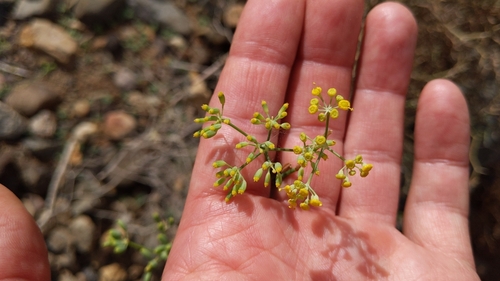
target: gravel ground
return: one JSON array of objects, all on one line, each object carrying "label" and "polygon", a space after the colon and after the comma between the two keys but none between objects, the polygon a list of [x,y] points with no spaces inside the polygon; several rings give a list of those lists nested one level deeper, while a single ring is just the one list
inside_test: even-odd
[{"label": "gravel ground", "polygon": [[[37,1],[57,4],[45,7],[39,5],[21,9],[9,0],[0,1],[0,170],[0,182],[13,190],[36,219],[46,237],[54,280],[97,280],[110,273],[115,280],[139,280],[147,260],[131,248],[119,256],[100,244],[118,220],[125,222],[131,239],[152,248],[157,245],[156,212],[164,221],[172,216],[174,222],[166,232],[168,241],[173,239],[181,215],[198,141],[190,136],[199,128],[191,121],[202,114],[198,106],[208,101],[225,61],[234,29],[245,1],[224,1],[218,0],[157,2],[153,0],[107,1],[98,13],[86,10],[85,1]],[[427,81],[436,78],[450,78],[461,87],[469,103],[472,122],[471,144],[471,230],[478,271],[483,280],[494,280],[500,273],[500,144],[500,2],[492,0],[468,1],[401,0],[412,10],[419,22],[419,39],[407,104],[405,151],[402,167],[401,209],[410,180],[415,107],[419,92]],[[159,280],[162,264],[153,274],[153,280]],[[380,2],[366,0],[368,9]],[[52,40],[45,40],[44,32],[50,32]]]}]

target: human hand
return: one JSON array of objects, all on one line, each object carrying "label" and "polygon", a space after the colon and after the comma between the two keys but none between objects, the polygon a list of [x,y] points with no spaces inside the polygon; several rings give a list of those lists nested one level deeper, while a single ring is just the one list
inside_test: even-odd
[{"label": "human hand", "polygon": [[[375,167],[368,178],[352,178],[353,186],[344,190],[335,176],[341,165],[337,160],[322,162],[321,175],[313,180],[314,190],[322,197],[323,207],[306,211],[289,209],[286,196],[259,183],[250,182],[244,195],[235,197],[228,205],[224,200],[226,193],[210,187],[215,179],[211,163],[218,159],[244,159],[245,155],[234,151],[234,144],[242,140],[240,134],[223,128],[213,140],[201,140],[185,209],[164,273],[163,280],[363,280],[477,280],[468,232],[468,158],[469,124],[466,103],[457,87],[445,80],[432,81],[423,89],[418,106],[415,131],[415,158],[411,188],[406,205],[403,234],[395,228],[397,210],[403,137],[404,106],[416,40],[417,26],[410,12],[398,3],[384,3],[368,14],[357,79],[354,86],[353,111],[348,121],[345,113],[332,124],[332,138],[338,141],[335,148],[348,159],[360,154]],[[240,21],[229,56],[216,90],[226,93],[225,115],[247,132],[261,139],[268,133],[263,128],[250,125],[248,121],[262,100],[266,100],[272,112],[276,112],[285,100],[290,103],[287,120],[293,127],[286,134],[275,136],[283,147],[291,147],[299,142],[296,136],[300,131],[313,136],[323,128],[307,111],[313,81],[325,88],[334,87],[345,97],[349,96],[352,72],[363,12],[364,0],[275,0],[249,0]],[[293,155],[283,154],[277,156],[283,163],[294,163]],[[211,106],[217,105],[217,97],[213,97]]]},{"label": "human hand", "polygon": [[42,234],[31,215],[27,211],[21,202],[12,192],[0,184],[0,280],[20,280],[41,281],[50,280],[50,270],[47,251]]}]

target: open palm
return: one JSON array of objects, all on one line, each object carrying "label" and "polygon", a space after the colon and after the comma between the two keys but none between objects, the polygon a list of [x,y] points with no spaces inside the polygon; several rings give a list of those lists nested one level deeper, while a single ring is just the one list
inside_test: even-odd
[{"label": "open palm", "polygon": [[[346,98],[352,90],[353,111],[347,119],[345,111],[331,126],[333,139],[338,140],[334,148],[348,158],[360,154],[375,167],[368,177],[352,179],[353,187],[344,190],[335,176],[342,163],[332,158],[320,167],[321,175],[313,180],[314,188],[321,198],[324,206],[306,211],[289,209],[284,195],[275,189],[263,188],[261,182],[249,184],[244,195],[235,197],[229,204],[224,202],[225,192],[210,187],[215,179],[211,162],[221,158],[242,162],[244,154],[235,153],[233,147],[243,139],[238,132],[222,129],[214,139],[201,141],[183,217],[162,280],[365,280],[477,280],[468,234],[468,193],[467,189],[469,124],[466,104],[458,89],[450,82],[443,80],[433,81],[425,87],[419,100],[415,133],[415,150],[414,177],[405,210],[404,233],[400,233],[395,227],[398,200],[403,133],[404,104],[416,41],[417,27],[411,13],[399,4],[387,3],[376,7],[367,17],[359,67],[353,90],[351,81],[363,11],[364,0],[249,0],[240,21],[229,56],[216,90],[226,93],[225,114],[236,124],[262,141],[268,132],[260,127],[252,126],[248,120],[259,107],[261,100],[267,100],[271,112],[276,112],[286,100],[290,103],[287,120],[293,129],[273,138],[283,147],[292,147],[300,142],[297,135],[301,132],[314,136],[323,132],[323,125],[307,112],[313,82],[324,88],[334,87]],[[283,163],[295,163],[293,154],[282,153],[275,156]],[[211,105],[218,104],[215,96]]]}]

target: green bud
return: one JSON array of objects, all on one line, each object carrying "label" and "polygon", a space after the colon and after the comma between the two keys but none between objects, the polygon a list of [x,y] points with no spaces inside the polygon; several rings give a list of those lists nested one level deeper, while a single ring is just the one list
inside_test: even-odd
[{"label": "green bud", "polygon": [[208,112],[208,113],[213,114],[219,114],[220,112],[221,111],[217,108],[210,108]]},{"label": "green bud", "polygon": [[164,244],[168,243],[168,239],[166,235],[167,234],[161,233],[160,232],[157,236],[158,241],[160,241],[160,243]]},{"label": "green bud", "polygon": [[219,168],[224,166],[228,166],[228,164],[223,160],[218,160],[216,161],[211,165],[215,168]]},{"label": "green bud", "polygon": [[235,145],[237,146],[234,146],[238,149],[248,146],[250,144],[247,142],[241,142]]},{"label": "green bud", "polygon": [[143,275],[142,280],[145,281],[151,281],[152,279],[152,272],[145,272]]},{"label": "green bud", "polygon": [[155,222],[159,222],[161,221],[160,214],[159,216],[158,212],[154,212],[152,215],[152,219],[153,218]]},{"label": "green bud", "polygon": [[159,256],[161,260],[166,261],[168,257],[168,251],[163,251],[161,252],[160,252]]},{"label": "green bud", "polygon": [[217,187],[224,183],[226,180],[226,178],[225,177],[221,177],[223,178],[219,178],[215,183],[214,181],[213,187]]},{"label": "green bud", "polygon": [[243,181],[239,187],[238,188],[238,194],[243,194],[245,192],[247,185],[246,181],[244,179]]},{"label": "green bud", "polygon": [[282,183],[282,175],[283,174],[280,173],[276,174],[276,176],[275,183],[276,187],[280,187]]},{"label": "green bud", "polygon": [[268,106],[266,101],[262,101],[261,104],[263,109],[267,116],[268,115],[269,117],[269,111]]},{"label": "green bud", "polygon": [[150,272],[158,266],[158,261],[155,259],[151,260],[150,260],[146,266],[144,270],[144,271],[149,272]]},{"label": "green bud", "polygon": [[123,239],[122,234],[119,230],[115,229],[111,229],[109,232],[110,236],[114,239]]},{"label": "green bud", "polygon": [[225,96],[223,92],[219,92],[218,95],[219,102],[220,102],[223,107],[225,103]]},{"label": "green bud", "polygon": [[143,246],[140,250],[140,252],[143,256],[147,258],[151,258],[152,256],[152,252],[148,249],[144,247]]},{"label": "green bud", "polygon": [[128,247],[128,243],[123,240],[119,240],[118,242],[117,240],[114,249],[114,253],[118,254],[122,253],[126,251]]},{"label": "green bud", "polygon": [[209,128],[210,130],[217,131],[222,127],[221,123],[215,123],[209,126]]},{"label": "green bud", "polygon": [[266,174],[264,183],[264,187],[268,187],[270,185],[271,179],[271,172],[272,171],[268,170],[267,174]]},{"label": "green bud", "polygon": [[[278,112],[277,116],[278,116],[279,119],[286,117],[287,113],[286,115],[286,109],[287,110],[289,105],[288,103],[284,103]],[[285,114],[283,114],[284,112]]]},{"label": "green bud", "polygon": [[253,177],[254,182],[260,181],[259,180],[261,177],[263,173],[263,168],[259,168],[256,172],[254,176]]},{"label": "green bud", "polygon": [[117,223],[117,225],[121,228],[126,231],[127,229],[127,227],[124,221],[120,220],[118,220]]},{"label": "green bud", "polygon": [[276,173],[281,173],[281,172],[283,168],[281,163],[280,162],[276,162],[274,165],[274,169]]},{"label": "green bud", "polygon": [[223,188],[223,190],[227,190],[231,187],[234,182],[234,179],[232,178],[230,178],[226,183]]},{"label": "green bud", "polygon": [[209,130],[205,130],[202,134],[202,137],[206,139],[210,138],[216,135],[217,131],[215,131],[208,129]]},{"label": "green bud", "polygon": [[290,123],[284,122],[286,123],[282,123],[280,126],[281,128],[285,130],[289,130],[291,127]]}]

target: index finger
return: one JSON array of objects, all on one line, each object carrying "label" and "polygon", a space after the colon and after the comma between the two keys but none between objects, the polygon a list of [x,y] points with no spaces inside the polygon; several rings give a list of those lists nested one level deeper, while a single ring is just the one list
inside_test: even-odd
[{"label": "index finger", "polygon": [[[228,59],[220,77],[216,92],[223,91],[225,96],[224,116],[230,118],[233,123],[247,133],[255,136],[257,140],[264,141],[267,135],[267,130],[260,126],[251,125],[250,120],[253,113],[260,109],[261,100],[267,100],[270,112],[277,112],[282,105],[287,87],[291,68],[295,58],[302,30],[303,17],[305,6],[303,1],[297,1],[279,0],[275,1],[259,0],[249,0],[246,5],[238,25]],[[207,184],[206,179],[215,179],[211,162],[222,158],[232,165],[244,163],[248,151],[234,152],[234,145],[246,139],[239,132],[223,126],[214,138],[207,140],[201,140],[187,202],[194,196],[207,196],[203,190],[219,196],[226,196],[220,190],[210,191],[211,182]],[[255,183],[248,181],[247,193],[269,196],[269,189],[264,189],[261,183]],[[210,101],[210,106],[220,106],[216,96]],[[250,167],[244,170],[257,170]],[[253,176],[244,174],[248,179]],[[256,162],[250,166],[257,166]]]}]

